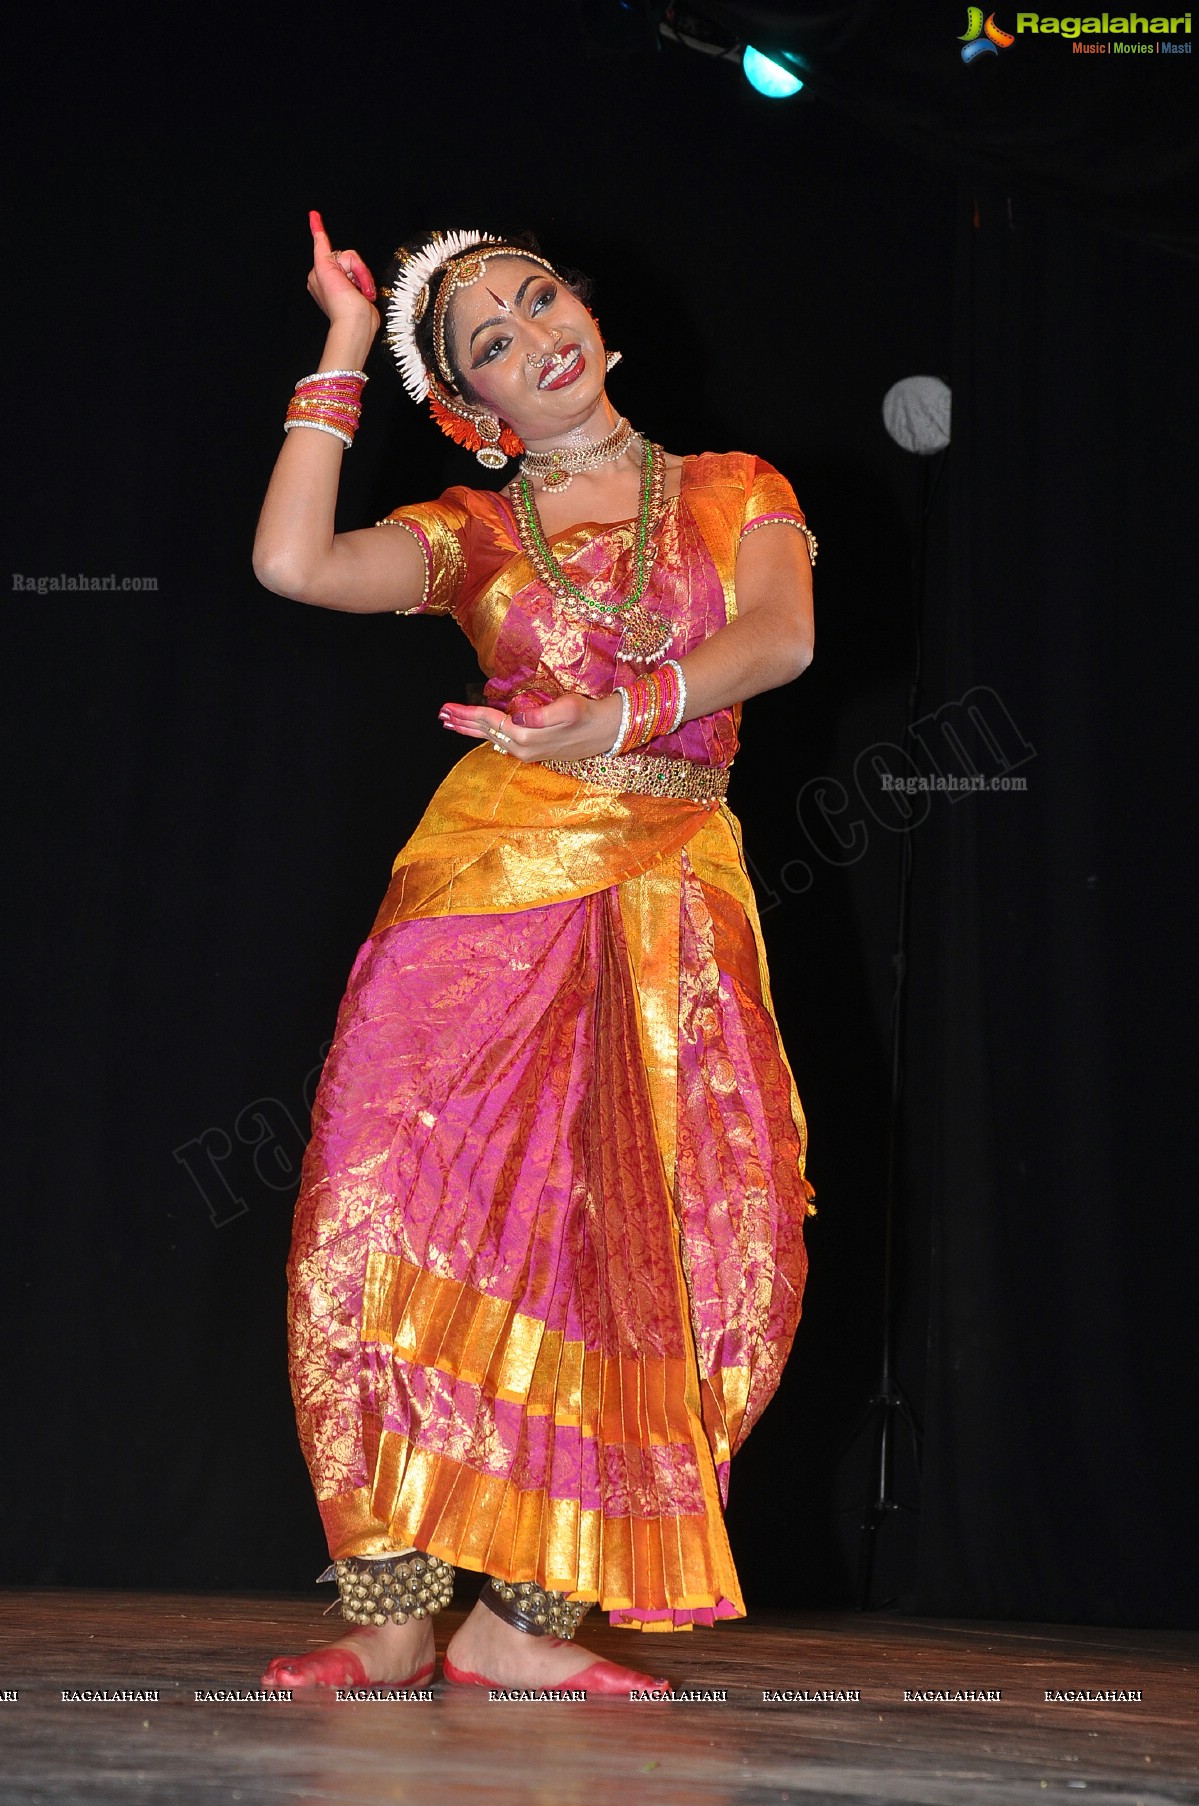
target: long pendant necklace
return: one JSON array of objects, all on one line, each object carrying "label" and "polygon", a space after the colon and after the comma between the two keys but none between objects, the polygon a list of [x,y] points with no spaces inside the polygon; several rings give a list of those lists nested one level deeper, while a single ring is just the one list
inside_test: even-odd
[{"label": "long pendant necklace", "polygon": [[624,663],[642,666],[653,665],[667,655],[677,624],[642,604],[657,551],[656,532],[664,509],[665,457],[662,448],[642,439],[642,468],[634,550],[634,583],[628,595],[596,599],[569,577],[556,560],[546,540],[531,486],[523,474],[515,481],[514,492],[519,504],[515,512],[521,545],[539,577],[566,613],[577,619],[596,621],[623,628],[617,656]]},{"label": "long pendant necklace", "polygon": [[636,435],[627,419],[621,417],[609,434],[599,441],[554,447],[547,451],[524,453],[519,467],[521,476],[538,476],[543,489],[563,492],[570,487],[574,475],[592,471],[623,456]]}]

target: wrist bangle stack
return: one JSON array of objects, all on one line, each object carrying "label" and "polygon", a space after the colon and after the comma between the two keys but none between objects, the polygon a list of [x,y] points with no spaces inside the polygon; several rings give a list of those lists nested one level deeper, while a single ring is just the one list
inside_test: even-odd
[{"label": "wrist bangle stack", "polygon": [[284,431],[300,426],[324,432],[339,438],[347,449],[351,446],[360,419],[362,387],[368,379],[363,371],[335,369],[311,374],[297,383],[285,416]]},{"label": "wrist bangle stack", "polygon": [[685,677],[677,660],[667,660],[629,685],[619,687],[617,692],[621,697],[622,712],[619,732],[607,756],[626,754],[656,738],[674,733],[681,724],[685,713],[687,696]]}]

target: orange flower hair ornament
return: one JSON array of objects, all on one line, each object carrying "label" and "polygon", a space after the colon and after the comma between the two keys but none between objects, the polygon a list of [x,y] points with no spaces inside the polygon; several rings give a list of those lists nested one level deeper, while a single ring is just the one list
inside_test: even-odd
[{"label": "orange flower hair ornament", "polygon": [[502,468],[508,457],[517,457],[525,451],[524,442],[504,423],[487,411],[469,411],[464,404],[451,403],[448,397],[440,400],[435,392],[430,392],[429,411],[434,422],[447,437],[475,454],[479,462],[490,468]]}]

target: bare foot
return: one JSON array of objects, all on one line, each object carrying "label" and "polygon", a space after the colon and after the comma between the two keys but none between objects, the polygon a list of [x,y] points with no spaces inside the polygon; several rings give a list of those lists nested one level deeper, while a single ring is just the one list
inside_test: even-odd
[{"label": "bare foot", "polygon": [[[356,1657],[366,1684],[402,1685],[431,1667],[435,1659],[433,1620],[427,1617],[421,1620],[410,1618],[403,1626],[390,1622],[381,1626],[354,1626],[342,1638],[299,1656],[280,1657],[271,1662],[263,1679],[265,1684],[281,1687],[358,1684],[344,1656]],[[339,1665],[347,1672],[338,1676]]]},{"label": "bare foot", "polygon": [[[594,1652],[557,1637],[532,1635],[509,1626],[479,1602],[450,1640],[445,1656],[456,1668],[485,1677],[500,1687],[541,1688],[560,1688],[599,1660]],[[634,1675],[630,1685],[641,1681],[648,1685],[651,1677]]]}]

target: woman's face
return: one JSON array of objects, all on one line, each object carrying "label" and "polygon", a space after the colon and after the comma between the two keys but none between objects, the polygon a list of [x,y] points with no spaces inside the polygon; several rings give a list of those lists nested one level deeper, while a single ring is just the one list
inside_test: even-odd
[{"label": "woman's face", "polygon": [[517,255],[489,259],[480,278],[452,295],[447,314],[447,341],[453,361],[483,403],[508,423],[527,445],[554,438],[591,418],[603,394],[606,373],[604,350],[597,327],[584,305],[555,275]]}]

